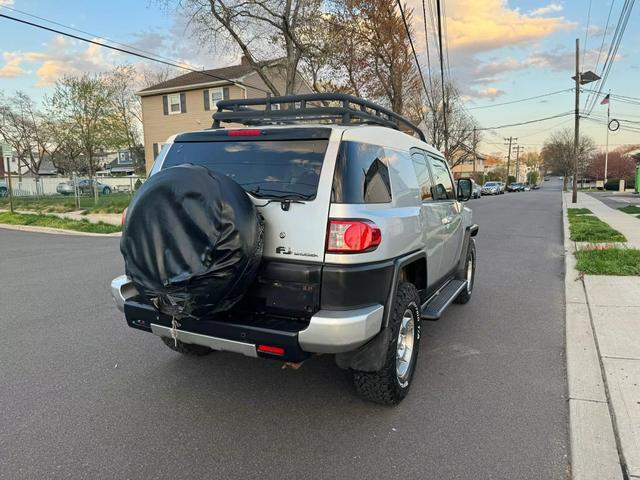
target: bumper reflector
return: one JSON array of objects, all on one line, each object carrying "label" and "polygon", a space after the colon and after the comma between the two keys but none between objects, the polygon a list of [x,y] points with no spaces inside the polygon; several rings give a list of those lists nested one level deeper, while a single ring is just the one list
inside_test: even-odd
[{"label": "bumper reflector", "polygon": [[284,348],[280,347],[264,345],[259,345],[258,344],[257,349],[259,352],[272,354],[282,356],[286,353],[285,352]]}]

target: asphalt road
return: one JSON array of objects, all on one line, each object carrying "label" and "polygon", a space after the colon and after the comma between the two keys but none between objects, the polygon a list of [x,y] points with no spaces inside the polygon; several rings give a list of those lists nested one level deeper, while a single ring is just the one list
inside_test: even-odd
[{"label": "asphalt road", "polygon": [[117,239],[71,237],[0,230],[0,478],[7,479],[126,479],[220,478],[339,479],[564,479],[567,464],[567,407],[565,389],[563,278],[560,182],[553,180],[539,190],[470,201],[481,229],[477,240],[478,266],[474,296],[466,306],[453,305],[439,322],[426,323],[413,391],[398,408],[388,408],[364,403],[355,396],[345,373],[337,368],[329,356],[313,358],[298,371],[282,370],[277,363],[222,353],[194,359],[175,354],[152,335],[129,329],[111,301],[108,284],[122,269]]}]

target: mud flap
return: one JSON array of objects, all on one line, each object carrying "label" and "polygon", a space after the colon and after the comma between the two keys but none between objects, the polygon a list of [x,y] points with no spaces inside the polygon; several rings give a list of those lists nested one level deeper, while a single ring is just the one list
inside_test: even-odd
[{"label": "mud flap", "polygon": [[379,334],[367,343],[356,350],[351,352],[340,353],[335,355],[336,364],[343,369],[350,369],[367,372],[372,372],[379,371],[383,366],[385,362],[385,357],[390,339],[390,329],[384,328]]}]

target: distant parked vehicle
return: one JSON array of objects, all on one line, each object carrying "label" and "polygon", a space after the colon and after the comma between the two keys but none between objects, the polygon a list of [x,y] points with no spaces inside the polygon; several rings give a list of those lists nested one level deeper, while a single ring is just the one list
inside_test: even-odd
[{"label": "distant parked vehicle", "polygon": [[524,191],[524,184],[516,182],[512,182],[514,183],[510,183],[507,187],[507,191],[512,192],[519,192]]},{"label": "distant parked vehicle", "polygon": [[482,194],[485,195],[499,195],[501,192],[501,187],[498,182],[492,181],[485,183],[482,188]]},{"label": "distant parked vehicle", "polygon": [[506,190],[506,183],[504,182],[497,182],[499,186],[500,190],[499,189],[499,194],[504,194]]},{"label": "distant parked vehicle", "polygon": [[[604,185],[604,189],[607,190],[614,191],[618,191],[620,186],[620,180],[618,179],[611,179],[613,180],[608,180]],[[635,180],[630,180],[625,182],[625,188],[630,189],[636,188],[635,187]]]},{"label": "distant parked vehicle", "polygon": [[[98,192],[103,195],[108,195],[112,193],[112,188],[108,185],[88,179],[82,179],[77,181],[77,185],[78,193],[82,195],[93,194],[94,184],[97,184]],[[56,188],[56,190],[59,194],[66,195],[75,195],[75,190],[74,181],[61,182]]]},{"label": "distant parked vehicle", "polygon": [[524,184],[524,191],[530,191],[531,189],[531,185],[527,183],[528,184]]},{"label": "distant parked vehicle", "polygon": [[540,189],[541,184],[533,184],[531,187],[532,190],[536,190]]},{"label": "distant parked vehicle", "polygon": [[4,197],[8,196],[8,190],[7,186],[5,182],[0,182],[0,197]]}]

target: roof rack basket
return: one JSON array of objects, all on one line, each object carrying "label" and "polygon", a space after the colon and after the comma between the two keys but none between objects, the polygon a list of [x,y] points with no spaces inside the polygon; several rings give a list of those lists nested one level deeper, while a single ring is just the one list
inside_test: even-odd
[{"label": "roof rack basket", "polygon": [[369,101],[348,94],[332,93],[307,94],[245,99],[222,100],[217,102],[217,111],[213,115],[213,128],[220,128],[221,122],[230,123],[237,123],[249,126],[258,125],[296,123],[316,121],[322,123],[336,123],[346,125],[369,124],[380,125],[398,130],[409,130],[417,134],[420,139],[426,142],[425,136],[421,129],[404,117],[386,108]]}]

